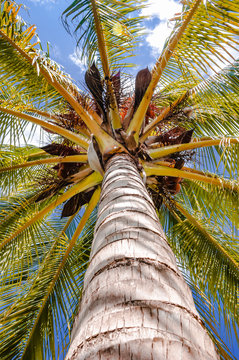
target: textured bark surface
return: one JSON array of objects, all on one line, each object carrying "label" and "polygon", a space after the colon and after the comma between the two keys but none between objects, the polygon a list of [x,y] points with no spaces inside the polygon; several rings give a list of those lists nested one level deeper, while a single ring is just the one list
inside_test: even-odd
[{"label": "textured bark surface", "polygon": [[166,240],[165,236],[156,214],[152,201],[147,192],[135,165],[127,155],[119,155],[113,157],[108,163],[103,185],[91,255],[91,261],[85,276],[83,294],[80,306],[80,310],[75,322],[72,333],[71,345],[66,359],[90,359],[113,360],[117,359],[164,360],[206,360],[219,359],[213,344],[202,324],[194,305],[191,293],[177,267],[174,255]]}]

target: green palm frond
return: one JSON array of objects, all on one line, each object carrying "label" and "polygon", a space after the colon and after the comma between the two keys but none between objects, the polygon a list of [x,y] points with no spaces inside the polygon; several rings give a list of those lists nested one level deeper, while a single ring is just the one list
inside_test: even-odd
[{"label": "green palm frond", "polygon": [[[9,114],[3,113],[1,113],[0,118],[1,119],[0,126],[0,145],[1,145],[7,141],[8,141],[8,143],[15,146],[19,146],[23,141],[27,144],[28,138],[26,138],[25,131],[29,123],[28,122],[23,120],[17,119],[13,116]],[[35,128],[33,124],[32,130],[32,134],[33,134],[36,127]]]},{"label": "green palm frond", "polygon": [[15,283],[21,283],[21,279],[27,274],[35,273],[34,272],[42,258],[48,250],[49,246],[49,238],[54,237],[54,232],[50,225],[49,220],[39,220],[30,225],[24,231],[20,231],[23,223],[28,222],[33,215],[37,216],[38,212],[43,208],[44,204],[35,204],[34,199],[38,193],[35,190],[35,194],[27,199],[22,197],[13,198],[7,203],[1,203],[1,223],[0,234],[2,241],[7,237],[10,237],[19,231],[19,233],[14,239],[14,246],[12,242],[7,244],[1,249],[0,254],[1,280],[1,285],[11,283],[13,277]]},{"label": "green palm frond", "polygon": [[[50,59],[49,53],[45,53],[41,50],[42,46],[38,46],[40,43],[35,26],[28,26],[18,14],[21,5],[17,5],[15,1],[9,1],[1,0],[0,15],[0,27],[1,51],[1,57],[2,61],[1,65],[2,69],[3,79],[8,78],[7,74],[8,74],[6,63],[12,49],[12,54],[19,55],[18,60],[25,58],[25,66],[27,61],[31,67],[26,67],[19,79],[27,75],[28,75],[30,82],[30,75],[34,76],[36,81],[40,71],[41,66],[49,75],[53,80],[54,78],[67,86],[69,91],[75,92],[76,88],[73,84],[69,75],[63,72],[59,64]],[[47,84],[43,79],[42,88],[46,87]],[[32,68],[37,71],[35,73],[30,71]],[[18,72],[18,67],[14,70]],[[14,57],[11,62],[14,63]],[[25,90],[25,96],[28,94]],[[19,63],[19,67],[23,66]],[[12,75],[14,75],[14,71],[12,71]],[[11,65],[10,60],[8,65]],[[35,85],[35,90],[38,88]],[[41,81],[41,78],[37,79]],[[21,89],[20,85],[18,89]]]},{"label": "green palm frond", "polygon": [[[9,73],[10,78],[4,79],[4,76],[1,77],[0,98],[0,106],[6,107],[14,109],[18,111],[32,112],[34,114],[41,113],[46,114],[48,112],[43,112],[46,108],[49,112],[49,118],[51,117],[55,120],[58,118],[52,116],[53,111],[57,114],[67,112],[68,108],[67,103],[61,100],[59,102],[55,101],[52,103],[50,93],[49,96],[49,101],[46,107],[45,101],[48,95],[47,92],[43,93],[42,96],[45,100],[35,101],[34,97],[27,95],[25,91],[12,81],[10,74]],[[30,90],[33,91],[33,89]]]},{"label": "green palm frond", "polygon": [[74,32],[77,37],[77,44],[81,46],[82,51],[81,58],[84,59],[86,58],[87,64],[91,64],[96,58],[99,58],[99,51],[97,35],[96,22],[93,9],[95,8],[97,12],[103,37],[106,45],[106,51],[112,71],[117,67],[123,67],[131,65],[124,60],[132,55],[138,43],[138,38],[142,33],[142,22],[143,18],[137,15],[137,18],[135,13],[144,7],[144,0],[137,1],[133,0],[127,1],[118,1],[112,0],[108,1],[100,0],[87,0],[83,1],[75,1],[64,11],[63,16],[64,22],[69,30],[69,18],[74,25]]},{"label": "green palm frond", "polygon": [[[160,219],[165,230],[169,241],[174,250],[181,270],[186,281],[191,289],[196,307],[204,324],[213,340],[220,354],[221,358],[226,360],[235,358],[230,351],[218,333],[223,317],[227,333],[233,332],[235,337],[238,320],[238,316],[236,311],[237,305],[237,297],[236,293],[238,285],[238,278],[232,268],[231,269],[233,275],[227,280],[227,284],[224,283],[225,277],[221,278],[223,271],[231,271],[225,265],[223,270],[219,263],[224,259],[216,256],[217,250],[211,245],[206,242],[208,237],[217,235],[218,244],[224,243],[227,250],[233,241],[231,235],[232,229],[228,228],[224,239],[218,223],[218,228],[214,228],[215,224],[209,216],[215,209],[214,220],[223,219],[222,210],[224,203],[220,205],[220,200],[225,198],[217,192],[214,194],[211,187],[206,191],[202,190],[199,184],[185,182],[182,187],[182,190],[178,196],[183,204],[188,210],[189,218],[192,214],[192,219],[197,222],[198,227],[194,227],[192,223],[180,212],[173,202],[167,203],[167,207],[163,207],[159,214]],[[231,257],[239,260],[239,256],[237,247],[238,239],[234,239],[234,251]],[[215,284],[213,276],[209,279],[212,270],[210,266],[214,268],[215,272],[219,271],[216,280],[221,284]],[[197,192],[190,188],[197,189],[201,190]],[[214,207],[214,199],[218,200]],[[231,206],[229,202],[228,207],[229,211]],[[209,195],[213,193],[213,198]],[[200,249],[195,249],[195,247],[200,247]],[[237,214],[236,208],[234,213]],[[211,257],[211,261],[207,260]]]},{"label": "green palm frond", "polygon": [[[11,227],[7,228],[5,234],[2,239],[4,240],[0,244],[0,251],[5,249],[6,246],[11,246],[12,242],[20,241],[24,241],[28,242],[31,241],[31,230],[34,229],[34,226],[61,204],[65,201],[69,199],[73,196],[83,191],[91,188],[99,184],[102,180],[102,176],[98,173],[92,173],[92,174],[84,178],[59,196],[51,198],[50,203],[46,205],[43,202],[43,207],[34,211],[30,212],[24,222],[20,221],[16,223]],[[18,247],[15,248],[19,251]],[[35,205],[36,207],[39,205]]]},{"label": "green palm frond", "polygon": [[[184,262],[187,269],[191,269],[190,276],[197,282],[200,289],[205,289],[205,286],[208,286],[208,293],[211,302],[217,302],[219,307],[224,313],[224,317],[230,319],[235,325],[238,324],[237,305],[238,272],[230,268],[228,259],[236,254],[230,254],[226,257],[219,255],[207,240],[212,234],[204,223],[203,232],[199,232],[190,222],[184,221],[173,228],[169,241],[175,252],[180,262]],[[222,234],[218,234],[214,232],[213,235],[217,242],[219,237],[223,237],[225,244],[227,241],[227,247],[231,246],[232,240],[226,233]],[[177,245],[172,239],[173,237],[178,240]],[[183,235],[184,243],[179,243]],[[234,247],[238,240],[234,239]],[[223,265],[224,271],[219,271]],[[228,327],[232,325],[228,321]],[[182,255],[183,252],[188,255]],[[195,254],[200,254],[204,254],[199,256]],[[194,239],[192,242],[192,235]]]},{"label": "green palm frond", "polygon": [[[57,93],[55,89],[50,86],[39,73],[36,68],[19,53],[9,41],[10,39],[3,37],[0,32],[0,45],[1,49],[0,56],[0,62],[1,66],[0,75],[1,80],[9,84],[8,87],[14,84],[17,92],[20,96],[24,92],[25,98],[30,97],[35,100],[35,104],[39,104],[43,108],[47,109],[51,107],[57,106],[64,101],[61,96]],[[38,56],[38,60],[42,66],[42,64],[44,57],[39,55]],[[26,53],[27,58],[31,59],[32,63],[33,58]],[[4,92],[8,91],[5,87]],[[50,73],[51,75],[55,75]]]},{"label": "green palm frond", "polygon": [[[45,86],[42,86],[45,84],[47,88],[47,102],[50,95],[49,96],[48,88],[55,94],[57,94],[57,101],[60,101],[59,94],[61,94],[63,101],[68,101],[73,108],[84,122],[91,132],[98,137],[100,149],[107,154],[109,146],[114,146],[117,148],[122,148],[121,144],[107,134],[99,125],[102,122],[96,112],[90,110],[89,113],[84,100],[82,105],[80,93],[68,78],[57,68],[48,63],[48,59],[45,57],[34,53],[32,54],[25,50],[25,44],[19,43],[15,42],[12,38],[7,35],[6,31],[0,29],[0,39],[3,43],[2,60],[0,55],[0,64],[2,67],[3,74],[4,74],[13,81],[18,83],[19,87],[24,90],[27,96],[32,96],[37,103],[38,99],[34,94],[28,94],[28,90],[24,89],[29,88],[29,82],[31,78],[34,79],[32,84],[33,88],[37,86],[38,91],[44,91]],[[26,70],[25,72],[23,66],[17,74],[15,67],[21,66],[21,62]],[[24,81],[28,80],[28,86]],[[17,22],[21,20],[16,18]],[[14,58],[16,62],[14,65]],[[22,76],[24,77],[22,81]]]},{"label": "green palm frond", "polygon": [[[50,59],[49,54],[43,53],[38,44],[38,38],[33,27],[28,27],[18,15],[17,17],[18,7],[15,2],[2,0],[0,4],[0,77],[1,81],[0,94],[0,105],[8,108],[27,112],[29,108],[52,111],[53,109],[58,112],[67,111],[67,102],[52,85],[52,81],[64,86],[72,97],[76,96],[80,97],[79,91],[68,75],[63,72],[59,65]],[[1,142],[7,135],[13,145],[23,135],[27,122],[24,120],[17,120],[12,116],[1,114]],[[33,37],[37,37],[36,42]],[[32,133],[35,128],[33,126]]]},{"label": "green palm frond", "polygon": [[[227,180],[235,181],[238,177],[239,165],[239,145],[238,138],[224,137],[220,138],[216,137],[212,138],[207,137],[203,137],[202,140],[199,138],[188,144],[174,145],[156,149],[149,150],[151,157],[156,159],[155,161],[155,165],[158,163],[156,158],[167,155],[171,153],[180,154],[179,150],[186,154],[188,149],[193,149],[193,162],[190,163],[192,168],[204,170],[199,174],[209,174],[211,178],[221,178],[223,182]],[[186,169],[190,172],[190,168]],[[236,182],[234,187],[236,189]],[[160,163],[160,157],[159,159],[159,165]],[[145,168],[147,170],[147,164]]]},{"label": "green palm frond", "polygon": [[235,326],[238,322],[237,305],[237,292],[239,281],[238,265],[239,261],[238,244],[238,230],[239,226],[238,219],[239,198],[238,193],[223,187],[216,187],[208,183],[202,183],[195,181],[184,180],[181,187],[181,191],[176,198],[181,203],[168,203],[169,211],[164,209],[160,212],[170,243],[173,247],[178,260],[180,264],[184,264],[193,281],[197,284],[202,292],[207,288],[207,296],[211,303],[217,304],[218,308],[224,313],[224,317],[232,320],[226,322],[228,331],[231,326],[231,321]]},{"label": "green palm frond", "polygon": [[158,88],[159,94],[162,90],[163,93],[169,89],[174,88],[176,92],[177,87],[177,85],[179,89],[183,87],[186,91],[196,86],[202,81],[201,79],[192,69],[182,68],[178,62],[174,57],[171,57],[159,80]]},{"label": "green palm frond", "polygon": [[195,131],[200,135],[202,134],[212,136],[238,135],[238,118],[239,114],[237,105],[239,100],[238,95],[239,69],[239,62],[235,61],[234,63],[226,67],[221,71],[205,80],[199,83],[196,87],[192,89],[192,93],[191,98],[192,104],[195,104],[195,115],[192,119],[192,124],[195,128]]},{"label": "green palm frond", "polygon": [[[40,176],[43,166],[40,164],[33,167],[32,168],[12,169],[12,166],[19,164],[26,164],[29,157],[35,153],[40,150],[36,148],[26,147],[14,147],[5,145],[0,148],[0,172],[1,192],[1,196],[4,197],[8,196],[14,193],[21,192],[23,189],[30,188],[36,180]],[[9,169],[3,172],[4,169]],[[40,160],[38,157],[38,161]]]},{"label": "green palm frond", "polygon": [[221,300],[223,304],[225,313],[232,318],[235,323],[238,323],[237,304],[237,293],[239,278],[238,263],[239,259],[238,248],[237,249],[238,240],[237,236],[232,233],[228,233],[226,226],[222,227],[216,225],[216,218],[215,222],[208,220],[209,215],[205,216],[198,206],[194,209],[175,203],[177,215],[181,217],[181,221],[168,230],[169,240],[175,251],[176,255],[180,262],[186,266],[192,278],[197,282],[202,290],[206,285],[211,298],[220,305]]},{"label": "green palm frond", "polygon": [[[161,106],[169,105],[171,103],[179,97],[183,91],[188,91],[189,95],[184,106],[190,106],[193,116],[188,120],[195,129],[195,135],[200,136],[204,135],[211,136],[221,136],[232,135],[237,136],[238,132],[238,110],[237,106],[238,102],[239,63],[238,60],[202,81],[197,80],[197,77],[193,80],[188,79],[186,75],[181,76],[173,81],[169,78],[163,89],[159,91],[160,100]],[[163,103],[161,98],[165,99],[165,103]]]},{"label": "green palm frond", "polygon": [[[1,316],[1,320],[6,324],[5,331],[1,335],[1,352],[3,359],[7,359],[11,355],[13,359],[20,354],[22,359],[33,359],[39,356],[43,358],[64,356],[60,352],[65,352],[69,341],[69,333],[73,323],[74,316],[78,306],[78,300],[81,295],[84,273],[88,262],[96,215],[95,211],[84,231],[64,265],[62,267],[62,261],[69,244],[69,238],[65,235],[52,238],[48,252],[44,258],[32,277],[27,277],[23,285],[19,286],[18,291],[18,295],[14,303],[10,303]],[[4,294],[7,300],[10,289],[7,285]],[[21,322],[22,316],[24,312],[25,322]],[[12,334],[13,340],[9,341],[9,334]],[[18,323],[18,332],[14,329]],[[82,265],[79,267],[79,260]],[[55,279],[54,284],[51,279]],[[24,302],[21,300],[24,296]]]},{"label": "green palm frond", "polygon": [[238,175],[239,167],[239,144],[236,144],[232,146],[220,146],[204,148],[198,149],[195,155],[196,160],[195,161],[195,166],[199,167],[207,172],[209,168],[211,172],[215,173],[216,176],[223,177],[226,179],[237,179]]},{"label": "green palm frond", "polygon": [[179,266],[180,270],[184,277],[192,292],[193,297],[196,308],[205,326],[213,340],[219,352],[221,360],[237,360],[233,355],[223,339],[219,336],[218,330],[220,325],[217,320],[218,316],[218,309],[215,303],[213,306],[206,293],[206,290],[203,291],[202,288],[199,288],[196,281],[191,278],[190,277],[186,269],[181,267],[180,263]]},{"label": "green palm frond", "polygon": [[[125,95],[122,83],[125,74],[115,81],[116,68],[131,66],[126,59],[133,55],[143,30],[143,17],[137,16],[145,4],[145,0],[76,0],[63,12],[63,20],[68,30],[72,21],[78,44],[82,47],[81,57],[89,65],[102,64],[88,76],[101,95],[101,104],[90,88],[91,97],[82,93],[67,74],[43,51],[34,26],[28,26],[18,14],[20,6],[10,0],[0,0],[0,143],[7,140],[10,144],[27,143],[26,130],[30,121],[33,125],[30,134],[40,127],[52,134],[48,137],[55,140],[53,146],[68,147],[69,152],[78,148],[78,155],[63,152],[47,153],[35,147],[20,147],[3,145],[0,149],[0,189],[2,194],[0,204],[0,316],[1,330],[0,354],[3,359],[52,359],[64,357],[69,341],[69,336],[81,295],[84,273],[88,263],[96,216],[95,207],[98,201],[102,176],[93,170],[92,146],[102,169],[109,158],[116,153],[128,153],[134,158],[143,175],[147,175],[146,183],[149,189],[158,192],[158,213],[185,278],[192,290],[196,306],[223,359],[234,359],[224,343],[220,342],[215,315],[217,311],[223,314],[228,331],[238,323],[237,304],[237,292],[239,279],[238,226],[239,191],[238,178],[239,159],[238,124],[239,62],[232,57],[239,43],[239,4],[228,0],[183,0],[183,12],[174,19],[175,26],[151,74],[147,69],[143,70],[150,79],[147,89],[141,84],[143,94],[136,108],[136,92]],[[78,215],[66,211],[63,216],[71,216],[68,220],[60,218],[67,204],[70,208],[78,195],[85,192],[88,205],[85,210],[79,200]],[[64,162],[69,161],[72,170],[63,174]],[[228,65],[218,72],[218,63]],[[170,178],[175,182],[175,188],[170,190]],[[54,171],[50,168],[53,161],[57,161]],[[184,141],[185,132],[192,134]],[[79,162],[75,169],[74,155]],[[157,140],[150,142],[149,135]],[[123,120],[129,116],[128,124]]]},{"label": "green palm frond", "polygon": [[[46,292],[37,317],[35,321],[34,325],[31,331],[23,353],[23,358],[29,358],[28,354],[30,349],[31,356],[34,358],[34,351],[32,353],[31,349],[34,350],[34,343],[37,339],[36,337],[36,333],[39,327],[39,321],[44,313],[45,307],[49,297],[59,278],[64,268],[66,263],[69,259],[72,250],[75,245],[77,240],[83,229],[92,212],[99,201],[100,189],[98,188],[93,195],[72,237],[64,251],[60,257],[60,261],[58,266],[55,270],[48,287],[46,288]],[[55,250],[55,243],[52,249],[53,251],[49,251],[45,260],[43,268],[45,266],[49,267],[48,258],[52,256],[52,252]],[[78,270],[82,278],[82,273],[85,269],[85,261],[83,261],[82,256],[80,256],[81,261],[82,267]],[[80,255],[85,254],[85,249],[83,246],[83,252],[81,248]],[[71,296],[72,294],[66,294],[67,300],[69,303],[69,295]],[[81,243],[85,240],[81,238]],[[56,258],[55,253],[52,257]],[[76,285],[75,278],[74,280],[74,285]],[[65,311],[64,306],[61,310]],[[39,276],[42,276],[41,270]],[[65,312],[66,317],[69,315]],[[40,343],[37,343],[38,348]],[[62,293],[60,298],[62,300]],[[68,323],[68,330],[70,327]],[[44,348],[43,344],[40,345]],[[55,351],[52,348],[51,351]],[[75,292],[73,295],[76,295]]]},{"label": "green palm frond", "polygon": [[[238,57],[238,39],[237,41],[238,29],[239,9],[236,3],[228,0],[224,1],[219,0],[201,1],[201,2],[195,14],[180,40],[176,50],[173,56],[177,60],[180,65],[188,70],[193,69],[200,76],[223,67],[234,60],[233,51]],[[177,30],[186,17],[191,5],[195,1],[191,0],[184,5],[182,14],[176,17],[175,32]]]},{"label": "green palm frond", "polygon": [[199,212],[203,218],[208,219],[209,225],[215,226],[219,229],[225,227],[230,234],[235,232],[234,226],[239,227],[238,215],[238,211],[239,203],[238,193],[232,190],[227,189],[223,187],[216,187],[209,184],[197,182],[190,182],[187,180],[185,180],[182,185],[182,190],[178,196],[178,199],[188,206]]}]

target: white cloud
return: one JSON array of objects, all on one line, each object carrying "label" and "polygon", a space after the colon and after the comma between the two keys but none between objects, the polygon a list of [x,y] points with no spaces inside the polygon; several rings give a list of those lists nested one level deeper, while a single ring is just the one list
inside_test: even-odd
[{"label": "white cloud", "polygon": [[60,59],[61,57],[61,50],[59,46],[54,44],[54,45],[51,46],[51,51],[53,56],[56,58]]},{"label": "white cloud", "polygon": [[219,72],[224,68],[228,66],[234,62],[235,60],[239,58],[239,46],[236,50],[227,45],[224,46],[225,51],[224,51],[219,47],[215,47],[215,51],[216,49],[220,55],[221,53],[221,57],[217,57],[212,55],[210,57],[213,62],[214,60],[214,63],[211,63],[212,68],[213,66],[213,71],[211,68],[207,67],[207,72],[209,75],[213,75],[215,72]]},{"label": "white cloud", "polygon": [[73,53],[69,55],[69,59],[77,66],[82,70],[80,71],[85,71],[87,66],[86,65],[86,59],[81,59],[81,54],[80,50],[76,49],[75,49]]},{"label": "white cloud", "polygon": [[173,29],[169,28],[167,22],[163,21],[158,25],[152,30],[151,30],[149,34],[146,38],[147,43],[151,46],[154,54],[156,55],[161,52],[165,43],[165,41],[168,37]]},{"label": "white cloud", "polygon": [[173,18],[174,14],[181,12],[182,6],[179,1],[169,0],[165,0],[161,1],[157,0],[148,0],[147,7],[142,10],[142,15],[152,18],[157,17],[160,21],[160,23],[152,29],[147,29],[148,34],[146,38],[147,43],[151,46],[154,54],[155,55],[159,54],[162,51],[165,41],[172,31],[172,27],[168,22],[169,19]]},{"label": "white cloud", "polygon": [[142,15],[147,16],[153,17],[154,16],[158,17],[160,20],[164,20],[166,21],[172,17],[176,13],[181,11],[182,5],[183,4],[180,4],[178,0],[174,1],[175,0],[165,0],[161,1],[157,0],[148,0],[147,4],[146,2],[146,6],[142,11]]},{"label": "white cloud", "polygon": [[[172,19],[176,13],[180,13],[182,10],[182,3],[178,0],[147,0],[147,7],[142,10],[141,14],[150,18],[153,19],[157,18],[160,22],[152,28],[148,28],[147,31],[146,41],[151,48],[154,56],[158,56],[162,51],[165,41],[169,36],[172,30],[172,26],[168,20]],[[223,54],[227,61],[222,58],[218,58],[215,56],[211,56],[211,59],[216,63],[212,64],[214,71],[219,71],[227,65],[228,65],[228,61],[233,63],[233,59],[227,54],[230,53],[233,57],[238,58],[238,51],[235,50],[226,45],[224,46],[226,51],[222,53],[222,49],[218,48],[218,52]],[[211,74],[214,72],[211,69],[207,68],[208,73]],[[203,1],[206,2],[206,0]]]}]

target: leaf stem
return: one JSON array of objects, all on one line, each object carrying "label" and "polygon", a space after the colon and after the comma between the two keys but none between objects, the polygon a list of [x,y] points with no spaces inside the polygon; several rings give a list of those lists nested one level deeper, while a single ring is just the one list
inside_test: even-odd
[{"label": "leaf stem", "polygon": [[147,164],[148,163],[144,163],[143,165],[146,175],[149,176],[155,175],[162,176],[168,176],[184,178],[186,179],[200,181],[205,183],[209,183],[213,185],[232,190],[239,191],[239,185],[231,182],[230,181],[226,181],[220,178],[210,176],[202,175],[197,173],[189,172],[186,171],[164,166]]},{"label": "leaf stem", "polygon": [[73,156],[59,157],[53,157],[45,159],[41,159],[33,161],[26,162],[21,164],[17,164],[9,167],[4,167],[0,168],[0,173],[13,170],[18,169],[29,167],[39,165],[54,163],[70,163],[75,162],[86,163],[87,161],[87,155],[71,155]]},{"label": "leaf stem", "polygon": [[193,16],[197,10],[202,0],[195,0],[191,8],[188,12],[186,17],[182,24],[177,31],[172,37],[169,41],[168,45],[167,45],[162,54],[157,61],[152,72],[152,79],[132,120],[127,130],[128,134],[132,133],[134,136],[137,143],[138,143],[140,130],[143,123],[144,119],[146,113],[154,91],[164,70],[167,65],[169,60],[173,54],[180,40],[183,35],[185,30],[187,27]]},{"label": "leaf stem", "polygon": [[174,145],[168,146],[164,146],[157,149],[148,150],[150,155],[153,159],[164,157],[177,152],[185,151],[199,148],[204,147],[212,146],[216,146],[220,145],[224,143],[228,146],[231,144],[239,144],[239,138],[227,138],[223,139],[213,139],[200,141],[196,141],[185,144]]},{"label": "leaf stem", "polygon": [[47,206],[34,216],[28,221],[24,224],[8,238],[2,241],[0,245],[0,250],[15,238],[22,232],[28,228],[30,226],[36,222],[40,220],[45,216],[51,211],[62,203],[78,193],[97,185],[98,184],[102,181],[102,176],[98,173],[94,172],[94,173],[90,175],[86,178],[80,181],[80,182],[73,186],[63,194],[60,196],[55,200],[55,199]]},{"label": "leaf stem", "polygon": [[213,244],[217,249],[217,250],[224,255],[229,263],[232,264],[233,268],[238,272],[238,264],[228,253],[216,240],[213,236],[211,236],[195,218],[182,207],[179,203],[174,201],[174,204],[178,209],[188,220],[190,222],[206,237],[209,242]]},{"label": "leaf stem", "polygon": [[151,131],[153,131],[158,124],[160,122],[166,118],[169,114],[171,112],[183,101],[184,101],[188,94],[188,92],[186,92],[183,94],[171,104],[160,113],[156,119],[155,119],[146,126],[142,135],[139,140],[141,143],[145,141],[146,137],[147,138]]},{"label": "leaf stem", "polygon": [[105,76],[105,80],[107,85],[107,90],[109,94],[110,100],[110,112],[112,120],[112,125],[114,129],[121,128],[121,123],[118,108],[115,94],[113,88],[111,79],[109,60],[108,56],[108,52],[103,29],[100,20],[97,7],[95,0],[91,0],[91,4],[94,18],[95,26],[98,42],[98,47],[101,59],[103,70]]},{"label": "leaf stem", "polygon": [[36,117],[14,110],[5,108],[0,106],[0,111],[8,114],[22,119],[31,122],[56,133],[66,138],[83,147],[83,148],[87,150],[89,145],[89,144],[86,139],[85,139],[81,136],[73,132],[63,128],[57,125],[49,123]]},{"label": "leaf stem", "polygon": [[46,295],[45,295],[37,316],[36,320],[34,321],[34,325],[29,336],[23,353],[22,358],[23,359],[30,342],[43,310],[49,297],[62,270],[67,260],[70,253],[78,238],[84,227],[92,212],[96,206],[99,200],[100,196],[100,191],[101,193],[100,187],[98,187],[93,194],[85,211],[70,241],[63,257],[59,265],[53,278],[48,287]]}]

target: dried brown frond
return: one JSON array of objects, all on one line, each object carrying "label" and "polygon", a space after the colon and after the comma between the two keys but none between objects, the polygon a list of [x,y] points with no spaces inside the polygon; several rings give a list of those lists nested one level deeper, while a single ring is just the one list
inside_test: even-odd
[{"label": "dried brown frond", "polygon": [[67,201],[64,205],[62,212],[61,217],[66,217],[71,216],[77,212],[81,207],[89,202],[95,190],[95,188],[91,189],[89,189],[86,191],[75,195]]}]

